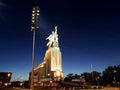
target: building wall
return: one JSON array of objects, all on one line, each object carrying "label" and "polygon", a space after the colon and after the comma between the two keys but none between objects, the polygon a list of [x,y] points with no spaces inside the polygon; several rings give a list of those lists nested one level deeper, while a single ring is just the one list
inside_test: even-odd
[{"label": "building wall", "polygon": [[12,77],[12,73],[10,72],[0,72],[0,86],[3,85],[10,83],[11,77]]}]

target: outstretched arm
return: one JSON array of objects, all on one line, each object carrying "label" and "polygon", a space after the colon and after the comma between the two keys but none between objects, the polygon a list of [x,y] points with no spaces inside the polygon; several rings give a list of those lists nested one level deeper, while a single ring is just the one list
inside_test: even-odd
[{"label": "outstretched arm", "polygon": [[57,26],[55,26],[55,32],[57,35]]}]

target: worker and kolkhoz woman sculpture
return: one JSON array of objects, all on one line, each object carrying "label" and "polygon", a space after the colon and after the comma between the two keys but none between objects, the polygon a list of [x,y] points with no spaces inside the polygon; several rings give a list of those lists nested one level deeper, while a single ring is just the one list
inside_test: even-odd
[{"label": "worker and kolkhoz woman sculpture", "polygon": [[55,31],[52,31],[52,35],[51,33],[46,39],[47,40],[49,40],[47,44],[47,45],[49,48],[54,47],[58,47],[58,37],[57,30],[57,26],[55,26]]}]

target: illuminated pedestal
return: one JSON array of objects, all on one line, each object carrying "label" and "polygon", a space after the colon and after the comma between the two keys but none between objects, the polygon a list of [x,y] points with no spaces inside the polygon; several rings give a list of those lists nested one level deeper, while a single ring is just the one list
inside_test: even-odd
[{"label": "illuminated pedestal", "polygon": [[64,73],[62,71],[62,58],[61,53],[59,47],[53,47],[49,48],[46,52],[46,54],[44,58],[44,61],[46,61],[46,74],[53,77],[55,79],[53,80],[58,80],[63,79],[64,75]]},{"label": "illuminated pedestal", "polygon": [[43,86],[45,85],[41,83],[47,83],[45,82],[49,83],[47,82],[51,83],[52,81],[52,83],[58,81],[62,81],[64,77],[64,74],[62,70],[62,58],[61,53],[59,47],[50,47],[52,48],[48,48],[48,50],[46,52],[43,62],[38,65],[34,70],[34,86],[39,86],[42,85],[40,86],[44,85]]}]

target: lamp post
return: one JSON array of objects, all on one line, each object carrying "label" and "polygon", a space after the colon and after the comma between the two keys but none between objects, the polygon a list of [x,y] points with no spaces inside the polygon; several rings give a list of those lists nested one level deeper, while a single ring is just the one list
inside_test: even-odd
[{"label": "lamp post", "polygon": [[35,33],[39,28],[39,8],[40,7],[36,6],[32,8],[32,17],[31,30],[33,33],[33,41],[32,54],[32,67],[31,76],[31,80],[30,89],[33,90],[34,90],[34,58],[35,44]]}]

